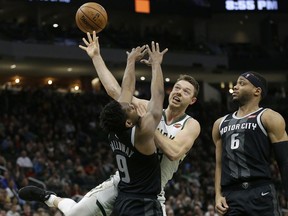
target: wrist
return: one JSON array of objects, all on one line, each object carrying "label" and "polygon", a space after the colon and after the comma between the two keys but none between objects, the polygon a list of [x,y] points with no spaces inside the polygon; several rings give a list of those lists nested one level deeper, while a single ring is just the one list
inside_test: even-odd
[{"label": "wrist", "polygon": [[102,60],[102,58],[100,54],[99,52],[99,54],[95,54],[91,56],[90,56],[93,61],[97,61]]}]

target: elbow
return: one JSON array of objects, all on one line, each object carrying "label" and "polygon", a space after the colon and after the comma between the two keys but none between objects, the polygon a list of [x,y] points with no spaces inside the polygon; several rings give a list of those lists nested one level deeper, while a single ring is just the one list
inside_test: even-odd
[{"label": "elbow", "polygon": [[112,88],[110,89],[106,89],[106,91],[109,96],[115,100],[117,100],[118,99],[120,95],[118,91],[116,90],[118,89]]},{"label": "elbow", "polygon": [[179,160],[182,156],[182,155],[175,153],[170,153],[166,155],[169,160],[171,161],[175,161]]}]

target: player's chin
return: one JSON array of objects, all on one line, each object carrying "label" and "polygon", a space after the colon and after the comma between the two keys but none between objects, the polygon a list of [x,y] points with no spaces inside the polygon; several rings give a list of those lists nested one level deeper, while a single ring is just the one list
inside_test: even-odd
[{"label": "player's chin", "polygon": [[238,100],[238,98],[237,94],[232,94],[232,100]]}]

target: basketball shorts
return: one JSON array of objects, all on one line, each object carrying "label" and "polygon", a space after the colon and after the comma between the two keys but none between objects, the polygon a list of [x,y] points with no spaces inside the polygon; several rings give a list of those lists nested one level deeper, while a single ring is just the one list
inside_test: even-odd
[{"label": "basketball shorts", "polygon": [[273,184],[267,184],[256,186],[255,185],[250,187],[249,183],[245,182],[246,184],[239,188],[235,190],[231,189],[225,190],[224,189],[222,193],[225,198],[229,208],[225,216],[242,216],[240,215],[247,216],[282,216],[281,211],[279,207],[277,199],[277,195]]},{"label": "basketball shorts", "polygon": [[[120,180],[119,174],[117,171],[116,174],[112,175],[109,179],[104,182],[96,187],[90,190],[77,204],[79,207],[81,206],[82,211],[85,211],[85,215],[88,216],[88,215],[95,216],[107,216],[111,215],[111,213],[114,207],[114,203],[118,194],[118,189],[117,187]],[[79,215],[84,215],[83,212],[79,212]]]},{"label": "basketball shorts", "polygon": [[163,216],[162,207],[160,203],[155,196],[154,200],[153,198],[133,197],[126,194],[127,195],[118,195],[118,196],[115,202],[114,209],[111,216],[159,216]]}]

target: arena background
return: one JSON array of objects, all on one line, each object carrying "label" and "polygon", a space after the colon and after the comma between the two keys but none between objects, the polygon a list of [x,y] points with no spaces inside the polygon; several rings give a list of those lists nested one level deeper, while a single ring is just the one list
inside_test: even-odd
[{"label": "arena background", "polygon": [[[88,1],[75,0],[0,0],[0,139],[0,173],[1,181],[6,178],[11,179],[10,191],[2,185],[0,203],[1,215],[5,215],[13,205],[22,216],[30,207],[31,215],[62,215],[55,210],[49,210],[43,205],[35,203],[25,203],[17,198],[17,189],[28,184],[33,184],[53,190],[62,195],[72,197],[79,200],[86,191],[106,179],[115,169],[111,153],[106,141],[106,136],[99,127],[97,119],[102,108],[109,100],[97,77],[90,58],[78,47],[85,35],[75,25],[75,14],[79,6]],[[181,74],[187,73],[194,76],[201,84],[199,99],[187,112],[198,120],[202,127],[201,135],[173,179],[167,187],[167,205],[171,206],[172,211],[168,215],[204,215],[214,203],[214,146],[211,139],[211,128],[214,121],[223,114],[234,109],[229,93],[238,75],[245,71],[252,70],[259,72],[268,80],[269,88],[268,97],[263,102],[263,106],[268,106],[281,113],[287,122],[288,116],[288,83],[288,2],[284,0],[237,0],[117,0],[100,0],[96,2],[104,6],[108,14],[108,25],[99,35],[102,55],[108,67],[120,83],[126,62],[126,51],[138,45],[149,43],[153,40],[159,42],[161,48],[170,48],[163,61],[163,73],[166,80],[165,87],[168,94],[176,78]],[[149,99],[150,71],[147,67],[137,63],[137,96]],[[25,151],[32,162],[34,167],[24,168],[17,164],[17,159]],[[280,195],[279,199],[283,201],[282,191],[277,167],[275,163],[271,166]],[[134,8],[141,1],[145,1],[150,7],[150,13],[137,13]]]}]

